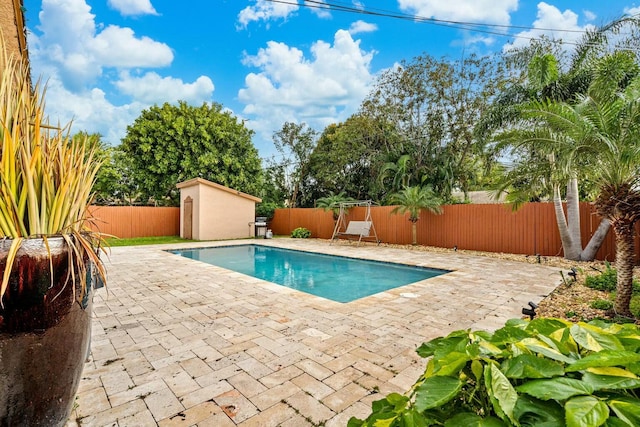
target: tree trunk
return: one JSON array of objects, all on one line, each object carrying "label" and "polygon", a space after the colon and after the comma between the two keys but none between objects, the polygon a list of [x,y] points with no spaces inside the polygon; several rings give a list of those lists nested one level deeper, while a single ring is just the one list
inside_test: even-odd
[{"label": "tree trunk", "polygon": [[417,245],[417,221],[412,221],[412,245]]},{"label": "tree trunk", "polygon": [[577,246],[575,240],[571,234],[563,209],[559,186],[555,185],[554,188],[554,195],[553,199],[557,225],[564,251],[564,258],[572,260],[580,260],[580,254],[582,250],[580,238],[577,239]]},{"label": "tree trunk", "polygon": [[596,254],[600,248],[609,231],[611,223],[607,218],[603,218],[600,223],[587,245],[580,255],[580,260],[585,261],[591,261],[595,259]]},{"label": "tree trunk", "polygon": [[567,183],[566,201],[567,221],[570,236],[571,236],[572,251],[577,250],[581,252],[582,250],[580,216],[579,195],[578,182],[577,178],[571,178]]},{"label": "tree trunk", "polygon": [[613,226],[616,237],[616,264],[617,276],[616,297],[614,307],[616,314],[624,316],[632,317],[630,310],[630,302],[632,294],[634,259],[634,232],[633,221],[619,220],[613,222]]}]

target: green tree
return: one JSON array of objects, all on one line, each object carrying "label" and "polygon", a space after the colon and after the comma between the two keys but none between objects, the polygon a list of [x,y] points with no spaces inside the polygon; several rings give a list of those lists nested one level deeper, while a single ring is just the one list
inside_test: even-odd
[{"label": "green tree", "polygon": [[438,59],[425,55],[416,58],[382,74],[376,83],[374,88],[361,107],[361,113],[377,123],[385,123],[385,165],[380,171],[389,192],[401,191],[404,185],[417,186],[430,185],[439,196],[448,199],[455,188],[459,188],[466,193],[478,171],[476,159],[482,157],[484,151],[483,140],[477,138],[473,131],[473,124],[477,122],[492,100],[503,81],[501,63],[490,57],[469,56],[457,61]]},{"label": "green tree", "polygon": [[287,206],[292,207],[299,207],[303,205],[299,197],[304,180],[308,178],[310,157],[316,145],[317,139],[317,132],[304,123],[298,124],[290,122],[286,122],[279,131],[275,132],[273,136],[273,140],[276,148],[283,160],[280,162],[271,161],[275,165],[284,166],[286,187],[288,191]]},{"label": "green tree", "polygon": [[399,205],[390,212],[401,214],[409,213],[409,220],[412,224],[412,244],[417,245],[417,222],[420,218],[421,209],[426,209],[431,212],[438,214],[442,213],[441,205],[442,201],[433,191],[429,186],[424,187],[414,186],[412,187],[406,187],[401,191],[392,195],[389,200],[391,205]]},{"label": "green tree", "polygon": [[379,200],[382,195],[382,188],[376,179],[379,167],[384,157],[384,127],[362,114],[355,114],[342,123],[329,125],[324,129],[310,158],[308,179],[304,183],[304,191],[307,197],[313,200],[332,194],[343,193],[347,196],[360,200],[366,199]]},{"label": "green tree", "polygon": [[134,204],[134,199],[137,192],[135,185],[127,176],[130,175],[128,157],[124,155],[117,147],[113,147],[103,142],[102,137],[99,133],[90,134],[85,131],[80,131],[73,135],[71,138],[83,140],[86,144],[95,149],[96,156],[100,161],[101,165],[96,177],[92,190],[94,197],[93,203],[99,205],[121,205]]},{"label": "green tree", "polygon": [[616,237],[616,266],[618,271],[615,309],[618,314],[629,316],[634,262],[634,224],[640,217],[640,118],[640,77],[634,55],[629,52],[618,52],[601,59],[595,66],[594,75],[586,95],[576,97],[578,102],[572,103],[549,100],[530,103],[523,114],[537,125],[531,129],[519,130],[512,135],[531,144],[551,148],[566,165],[577,162],[590,168],[592,177],[597,187],[596,208],[599,214],[610,221]]},{"label": "green tree", "polygon": [[121,145],[122,151],[130,157],[133,177],[138,186],[141,198],[157,204],[178,205],[179,192],[176,188],[177,183],[198,177],[212,181],[249,194],[257,194],[260,188],[261,176],[261,164],[258,153],[251,140],[253,132],[221,105],[216,103],[204,104],[199,107],[191,106],[182,100],[176,106],[167,103],[144,110],[134,123],[127,128],[127,134]]},{"label": "green tree", "polygon": [[263,170],[263,183],[259,195],[263,199],[261,203],[256,205],[256,216],[264,216],[272,219],[275,209],[284,208],[287,195],[285,183],[285,170],[284,166],[278,165],[268,165]]}]

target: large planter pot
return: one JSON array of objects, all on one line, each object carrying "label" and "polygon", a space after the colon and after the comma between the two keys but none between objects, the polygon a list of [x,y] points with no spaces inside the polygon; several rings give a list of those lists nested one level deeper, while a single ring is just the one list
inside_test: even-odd
[{"label": "large planter pot", "polygon": [[[64,425],[71,411],[84,363],[88,354],[91,329],[90,320],[92,296],[91,291],[91,267],[88,271],[86,290],[78,276],[74,282],[71,273],[70,253],[64,239],[55,237],[47,239],[49,251],[41,239],[29,239],[24,241],[13,265],[10,282],[3,298],[3,305],[0,309],[0,426],[59,426]],[[0,278],[5,269],[10,240],[0,240]]]}]

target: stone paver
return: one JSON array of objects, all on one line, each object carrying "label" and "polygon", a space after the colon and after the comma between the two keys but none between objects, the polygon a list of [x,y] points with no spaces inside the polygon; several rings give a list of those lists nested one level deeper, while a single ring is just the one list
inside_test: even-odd
[{"label": "stone paver", "polygon": [[237,426],[303,426],[325,422],[327,426],[344,426],[351,416],[366,417],[372,402],[391,392],[406,392],[426,365],[415,353],[415,348],[425,341],[461,328],[494,330],[510,318],[521,317],[521,309],[529,301],[538,302],[559,284],[560,276],[555,268],[462,254],[426,252],[343,242],[332,245],[323,240],[274,239],[268,240],[189,243],[179,247],[193,247],[251,243],[330,254],[451,270],[443,275],[344,304],[320,298],[166,252],[172,245],[120,248],[113,248],[107,264],[108,287],[95,292],[91,357],[85,366],[74,411],[67,426]]}]

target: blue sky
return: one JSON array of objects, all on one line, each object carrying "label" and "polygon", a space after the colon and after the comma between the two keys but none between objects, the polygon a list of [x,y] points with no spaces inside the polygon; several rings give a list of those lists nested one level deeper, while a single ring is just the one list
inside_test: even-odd
[{"label": "blue sky", "polygon": [[[47,110],[52,121],[65,123],[73,119],[73,132],[83,130],[100,133],[106,142],[116,146],[140,112],[151,105],[184,100],[195,105],[218,101],[256,132],[253,142],[263,158],[275,154],[271,136],[287,121],[305,123],[319,131],[329,124],[342,121],[356,111],[380,72],[403,60],[409,60],[423,53],[455,59],[472,52],[484,54],[527,43],[529,38],[547,34],[570,42],[579,38],[586,27],[603,24],[623,15],[640,13],[635,2],[619,0],[551,0],[544,2],[509,0],[391,0],[383,1],[351,0],[325,1],[325,8],[310,8],[324,2],[247,0],[44,0],[25,2],[30,56],[34,75],[48,81]],[[445,25],[327,9],[327,5],[342,6],[366,11],[487,25],[471,32],[468,25]]]}]

